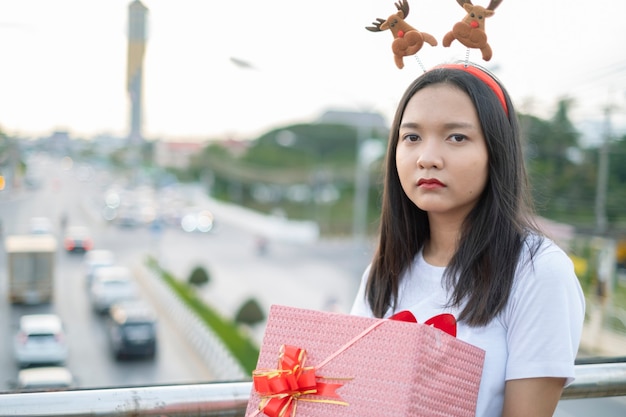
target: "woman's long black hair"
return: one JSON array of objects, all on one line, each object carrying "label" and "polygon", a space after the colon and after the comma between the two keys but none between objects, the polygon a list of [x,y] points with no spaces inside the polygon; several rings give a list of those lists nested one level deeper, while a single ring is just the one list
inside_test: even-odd
[{"label": "woman's long black hair", "polygon": [[[383,193],[379,243],[373,258],[366,289],[366,297],[376,317],[383,317],[390,308],[395,308],[401,276],[430,237],[429,221],[426,212],[418,208],[405,194],[400,183],[395,159],[401,121],[408,102],[417,91],[429,85],[444,83],[454,86],[467,93],[476,108],[488,150],[488,181],[480,199],[464,221],[458,248],[445,272],[446,283],[452,290],[449,305],[458,306],[467,301],[458,318],[474,326],[485,325],[501,311],[508,301],[521,251],[529,233],[538,232],[532,220],[532,208],[517,117],[509,96],[502,86],[508,109],[508,116],[491,88],[477,77],[462,70],[443,67],[428,71],[413,82],[405,92],[398,106],[389,137]],[[534,239],[535,245],[530,249],[533,254],[541,241]]]}]

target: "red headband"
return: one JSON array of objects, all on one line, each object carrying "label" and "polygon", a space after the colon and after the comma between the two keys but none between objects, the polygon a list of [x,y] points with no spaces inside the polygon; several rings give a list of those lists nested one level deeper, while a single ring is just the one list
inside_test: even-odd
[{"label": "red headband", "polygon": [[486,72],[479,68],[475,66],[463,64],[459,63],[460,64],[446,64],[440,65],[434,68],[444,68],[459,69],[469,73],[473,75],[479,79],[484,83],[495,93],[508,117],[509,113],[505,97],[501,87],[495,80],[495,79]]}]

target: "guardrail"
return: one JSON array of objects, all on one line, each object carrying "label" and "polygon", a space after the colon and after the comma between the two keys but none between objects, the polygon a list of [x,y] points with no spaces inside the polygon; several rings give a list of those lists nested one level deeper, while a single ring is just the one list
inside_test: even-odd
[{"label": "guardrail", "polygon": [[[25,417],[54,417],[65,416],[69,417],[88,416],[127,417],[134,416],[165,417],[186,417],[203,416],[238,417],[244,415],[252,387],[251,382],[223,382],[202,384],[153,386],[124,388],[92,389],[49,392],[15,393],[0,394],[0,408],[2,416]],[[576,380],[563,391],[562,399],[593,398],[619,396],[626,396],[626,362],[619,360],[612,362],[593,363],[594,359],[576,365]]]}]

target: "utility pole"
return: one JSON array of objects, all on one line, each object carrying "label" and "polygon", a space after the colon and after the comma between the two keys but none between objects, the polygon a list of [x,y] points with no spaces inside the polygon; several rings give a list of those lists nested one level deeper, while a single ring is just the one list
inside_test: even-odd
[{"label": "utility pole", "polygon": [[608,224],[606,210],[606,199],[608,184],[609,162],[609,149],[612,131],[611,117],[614,106],[609,104],[604,108],[605,124],[605,129],[601,145],[599,151],[599,160],[597,184],[595,205],[596,231],[598,235],[604,235],[607,231]]}]

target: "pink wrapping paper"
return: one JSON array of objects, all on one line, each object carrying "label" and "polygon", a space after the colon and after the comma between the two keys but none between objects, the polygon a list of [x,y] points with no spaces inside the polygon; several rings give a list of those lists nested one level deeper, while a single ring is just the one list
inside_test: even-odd
[{"label": "pink wrapping paper", "polygon": [[[276,369],[282,345],[291,345],[304,349],[307,355],[306,366],[324,365],[315,371],[317,376],[348,379],[329,380],[343,385],[335,391],[347,405],[333,403],[296,401],[295,417],[367,417],[394,416],[431,417],[435,416],[466,417],[474,416],[484,357],[484,351],[427,325],[362,317],[273,305],[270,309],[268,321],[256,369]],[[253,387],[245,416],[266,416],[258,411],[262,398]],[[326,399],[320,396],[308,395],[301,398]],[[379,323],[365,334],[362,333]]]}]

